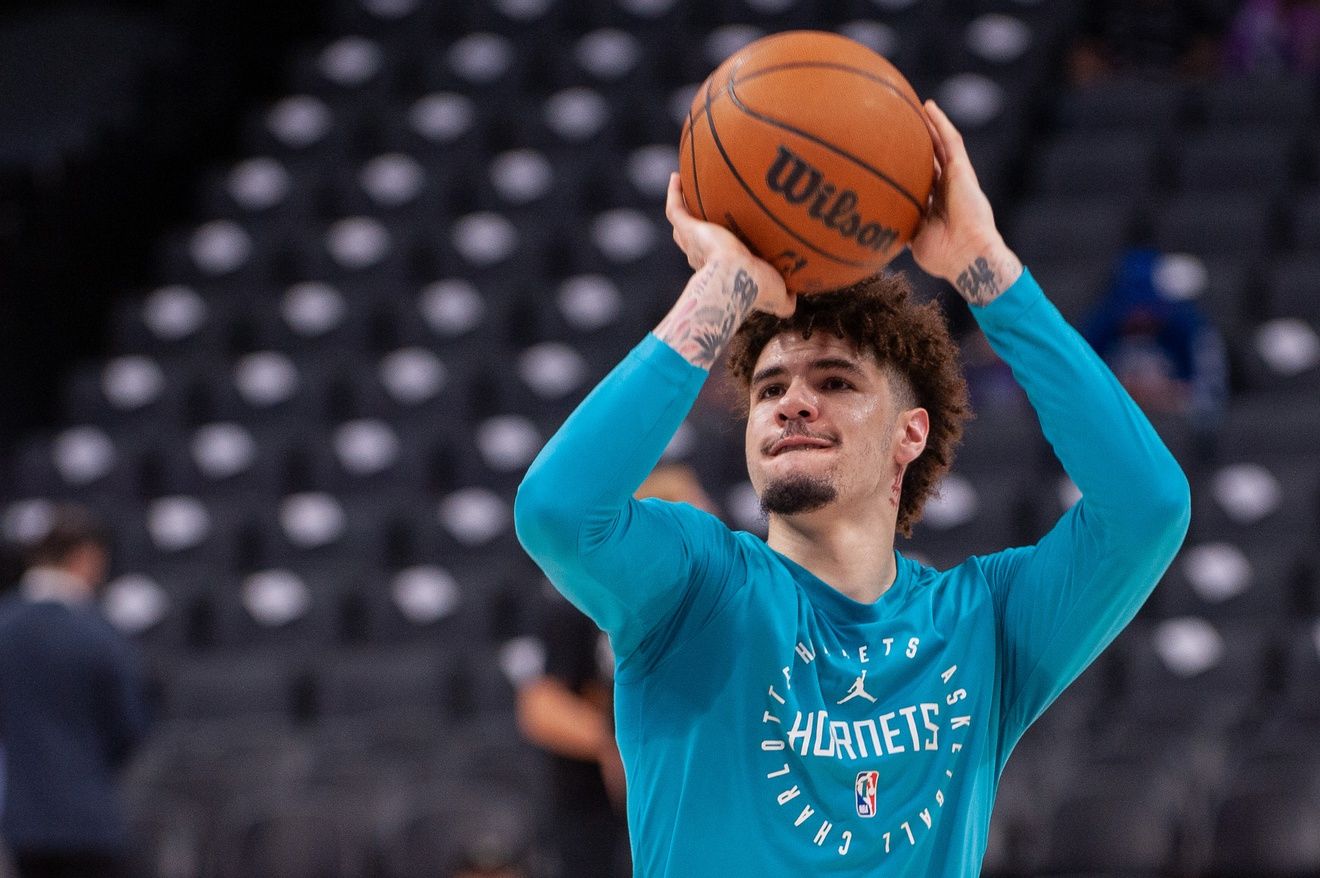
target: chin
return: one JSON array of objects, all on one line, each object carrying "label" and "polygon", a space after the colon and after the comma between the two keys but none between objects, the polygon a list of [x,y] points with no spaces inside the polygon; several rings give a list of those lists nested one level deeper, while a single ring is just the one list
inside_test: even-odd
[{"label": "chin", "polygon": [[837,500],[838,494],[832,480],[826,477],[802,473],[797,473],[774,478],[768,481],[760,495],[761,508],[766,514],[793,515],[812,512],[825,508]]},{"label": "chin", "polygon": [[834,470],[834,461],[826,455],[817,455],[813,452],[795,452],[768,459],[763,469],[767,480],[802,476],[809,477],[821,477],[829,475]]}]

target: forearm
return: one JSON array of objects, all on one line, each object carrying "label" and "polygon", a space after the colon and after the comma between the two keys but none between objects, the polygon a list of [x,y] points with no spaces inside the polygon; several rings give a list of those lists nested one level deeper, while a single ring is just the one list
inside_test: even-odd
[{"label": "forearm", "polygon": [[1039,417],[1042,429],[1067,473],[1108,528],[1140,532],[1155,520],[1181,515],[1186,504],[1187,483],[1179,467],[1141,411],[1098,356],[1045,297],[1030,274],[1025,272],[1008,289],[1000,290],[986,306],[972,309],[994,350],[1009,364]]},{"label": "forearm", "polygon": [[[518,497],[526,507],[541,488],[550,506],[560,510],[620,504],[634,493],[656,462],[689,409],[707,374],[755,303],[759,288],[747,259],[731,252],[716,255],[691,277],[674,305],[652,334],[600,383],[564,424],[533,462]],[[687,362],[687,367],[662,353],[657,341]]]},{"label": "forearm", "polygon": [[525,737],[537,745],[560,756],[594,762],[612,743],[612,732],[605,713],[593,703],[576,695],[555,679],[546,677],[528,685],[519,692],[517,702],[518,723]]},{"label": "forearm", "polygon": [[751,310],[760,289],[744,260],[731,256],[713,259],[692,277],[670,311],[653,332],[657,337],[695,366],[708,371],[720,357],[732,336]]},{"label": "forearm", "polygon": [[682,547],[684,536],[659,514],[647,512],[632,496],[655,465],[690,409],[708,375],[650,334],[589,395],[540,452],[520,485],[514,507],[515,528],[521,543],[554,585],[613,639],[617,653],[626,655],[665,611],[675,588],[687,580],[689,560]]},{"label": "forearm", "polygon": [[548,556],[581,553],[585,526],[606,529],[656,463],[689,410],[708,373],[755,302],[758,286],[744,262],[732,254],[720,254],[709,260],[690,280],[666,317],[649,336],[593,390],[539,454],[520,487],[514,513],[519,534],[529,552],[541,562]]}]

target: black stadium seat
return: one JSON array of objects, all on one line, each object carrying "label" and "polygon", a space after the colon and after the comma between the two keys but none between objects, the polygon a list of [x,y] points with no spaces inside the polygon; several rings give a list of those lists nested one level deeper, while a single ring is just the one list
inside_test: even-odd
[{"label": "black stadium seat", "polygon": [[1153,242],[1164,251],[1187,252],[1209,256],[1225,256],[1258,257],[1268,245],[1274,216],[1270,204],[1253,193],[1235,194],[1193,192],[1166,199],[1153,220]]},{"label": "black stadium seat", "polygon": [[165,683],[162,718],[177,721],[212,721],[222,719],[241,719],[279,726],[292,723],[295,716],[296,670],[287,659],[256,656],[239,658],[226,656],[191,661],[169,670]]},{"label": "black stadium seat", "polygon": [[1185,805],[1176,786],[1147,775],[1128,777],[1108,773],[1099,784],[1073,792],[1057,804],[1048,830],[1049,843],[1040,874],[1137,874],[1160,875],[1175,870],[1179,861],[1179,839]]},{"label": "black stadium seat", "polygon": [[1280,194],[1287,185],[1295,162],[1296,136],[1290,131],[1271,128],[1259,129],[1237,127],[1226,131],[1212,131],[1180,144],[1173,158],[1178,184],[1183,191],[1200,192],[1250,191],[1256,198]]},{"label": "black stadium seat", "polygon": [[1198,90],[1194,102],[1207,125],[1225,129],[1254,124],[1287,128],[1302,125],[1314,118],[1316,111],[1316,87],[1304,78],[1283,78],[1262,75],[1256,76],[1226,77]]},{"label": "black stadium seat", "polygon": [[1320,809],[1314,791],[1298,791],[1285,787],[1241,794],[1228,799],[1219,807],[1216,817],[1212,855],[1207,874],[1221,878],[1254,878],[1266,876],[1295,876],[1316,874],[1320,869],[1320,834],[1315,830],[1320,823]]},{"label": "black stadium seat", "polygon": [[1155,184],[1158,143],[1142,131],[1132,131],[1070,133],[1040,149],[1030,166],[1036,188],[1043,194],[1057,197],[1080,196],[1101,196],[1120,201],[1134,201],[1148,194]]},{"label": "black stadium seat", "polygon": [[454,717],[456,693],[451,655],[440,650],[414,648],[408,651],[394,649],[389,651],[347,652],[332,657],[317,668],[314,683],[314,702],[319,716],[377,716],[416,715],[424,720],[446,720]]},{"label": "black stadium seat", "polygon": [[1181,84],[1170,81],[1147,81],[1121,77],[1067,90],[1061,96],[1057,110],[1060,126],[1066,130],[1101,130],[1168,131],[1178,125],[1183,117],[1187,101],[1185,89]]},{"label": "black stadium seat", "polygon": [[1057,258],[1065,253],[1078,257],[1113,257],[1130,239],[1136,218],[1132,205],[1093,195],[1089,197],[1075,197],[1035,200],[1022,206],[1006,230],[1006,240],[1022,253],[1024,260]]}]

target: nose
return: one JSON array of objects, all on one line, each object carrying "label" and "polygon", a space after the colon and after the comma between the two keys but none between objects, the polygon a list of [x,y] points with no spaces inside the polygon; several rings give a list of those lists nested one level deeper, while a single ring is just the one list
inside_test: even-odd
[{"label": "nose", "polygon": [[794,380],[780,398],[776,410],[776,421],[781,425],[793,420],[813,421],[817,417],[818,411],[817,399],[809,387],[802,380]]}]

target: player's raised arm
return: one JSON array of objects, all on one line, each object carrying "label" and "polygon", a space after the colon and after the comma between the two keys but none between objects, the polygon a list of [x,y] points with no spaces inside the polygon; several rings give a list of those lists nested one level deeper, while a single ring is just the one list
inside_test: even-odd
[{"label": "player's raised arm", "polygon": [[[712,364],[719,358],[735,330],[754,307],[789,315],[794,303],[776,269],[756,258],[726,229],[695,219],[685,210],[676,174],[671,183],[666,213],[694,274],[668,315],[589,395],[535,459],[518,491],[514,521],[521,542],[557,587],[613,637],[615,651],[624,656],[704,581],[720,580],[720,572],[708,568],[703,542],[726,538],[727,530],[710,515],[656,501],[639,502],[632,498],[691,408]],[[705,589],[704,600],[719,589]]]},{"label": "player's raised arm", "polygon": [[733,334],[754,307],[780,316],[790,316],[794,309],[794,297],[786,291],[784,280],[774,268],[756,257],[726,228],[694,218],[685,207],[677,174],[672,174],[667,196],[666,215],[672,224],[674,238],[695,273],[675,305],[655,330],[655,335],[695,366],[708,370],[719,358]]},{"label": "player's raised arm", "polygon": [[1003,716],[1009,744],[1132,618],[1173,558],[1184,537],[1190,517],[1189,489],[1185,476],[1144,415],[1093,350],[1060,315],[1000,237],[958,132],[937,106],[927,102],[943,172],[929,219],[910,246],[924,270],[949,280],[965,298],[995,351],[1008,363],[1036,411],[1045,435],[1084,498],[1036,545],[985,558],[986,575],[995,597],[1005,647]]}]

